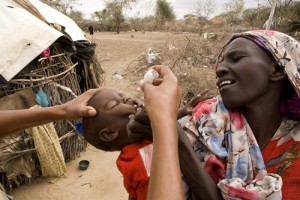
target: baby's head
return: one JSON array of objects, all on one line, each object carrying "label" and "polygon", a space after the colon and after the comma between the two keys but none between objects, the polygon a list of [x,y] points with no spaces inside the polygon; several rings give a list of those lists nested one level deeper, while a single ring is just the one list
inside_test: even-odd
[{"label": "baby's head", "polygon": [[86,141],[95,147],[107,151],[113,151],[120,150],[126,145],[133,143],[133,141],[129,138],[127,134],[126,127],[129,121],[129,115],[136,113],[138,107],[142,107],[142,105],[137,99],[127,98],[126,99],[125,95],[112,89],[104,88],[98,92],[89,100],[88,105],[94,107],[97,112],[96,116],[92,117],[84,117],[82,122],[83,126],[83,134]]}]

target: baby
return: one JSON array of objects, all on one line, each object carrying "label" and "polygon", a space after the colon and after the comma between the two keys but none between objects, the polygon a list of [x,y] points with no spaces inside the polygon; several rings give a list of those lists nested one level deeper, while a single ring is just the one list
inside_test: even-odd
[{"label": "baby", "polygon": [[[97,115],[93,117],[83,118],[83,135],[86,141],[97,148],[106,151],[120,151],[120,154],[116,162],[118,168],[123,175],[124,180],[123,180],[125,188],[129,194],[129,199],[134,199],[141,200],[146,199],[149,181],[152,156],[152,141],[146,140],[139,142],[135,142],[129,138],[126,129],[126,127],[129,121],[129,116],[136,113],[138,108],[143,108],[142,104],[139,100],[131,98],[127,98],[124,94],[108,88],[103,88],[91,98],[88,104],[96,109]],[[188,113],[193,100],[179,111],[179,117]],[[186,196],[189,196],[189,192],[188,188],[183,181],[183,185]]]}]

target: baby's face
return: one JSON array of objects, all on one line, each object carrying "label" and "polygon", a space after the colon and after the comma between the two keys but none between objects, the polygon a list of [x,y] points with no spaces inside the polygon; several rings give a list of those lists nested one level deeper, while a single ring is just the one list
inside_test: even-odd
[{"label": "baby's face", "polygon": [[128,98],[123,94],[111,89],[104,89],[99,93],[90,101],[90,105],[91,105],[96,109],[98,114],[97,118],[98,118],[97,122],[102,123],[104,127],[114,131],[118,130],[121,131],[126,131],[126,126],[129,121],[129,115],[136,113],[138,107],[142,107],[142,103],[136,99]]}]

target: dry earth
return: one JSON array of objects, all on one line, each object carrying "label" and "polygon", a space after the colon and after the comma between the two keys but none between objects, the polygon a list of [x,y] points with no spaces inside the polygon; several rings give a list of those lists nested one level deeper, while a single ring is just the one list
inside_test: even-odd
[{"label": "dry earth", "polygon": [[[114,164],[119,152],[110,153],[101,151],[89,146],[86,152],[81,153],[79,158],[71,162],[67,163],[68,176],[65,178],[56,179],[54,183],[49,183],[46,179],[37,180],[29,186],[23,186],[13,191],[14,200],[71,200],[99,200],[125,200],[128,196],[123,186],[122,177]],[[101,33],[95,33],[93,40],[97,45],[96,53],[105,72],[104,79],[104,85],[108,87],[114,88],[130,96],[142,98],[142,94],[136,83],[140,79],[147,68],[143,54],[148,48],[159,49],[160,52],[173,49],[174,51],[166,56],[164,64],[172,65],[172,55],[178,55],[181,53],[177,45],[181,45],[186,43],[186,39],[185,34],[157,33],[136,33],[136,32],[116,34],[112,33]],[[78,162],[83,159],[90,160],[90,167],[85,171],[78,170]],[[122,79],[116,79],[116,74],[121,75]],[[87,35],[88,39],[92,40],[91,36]],[[134,61],[141,57],[140,61]],[[178,71],[182,71],[181,67]]]}]

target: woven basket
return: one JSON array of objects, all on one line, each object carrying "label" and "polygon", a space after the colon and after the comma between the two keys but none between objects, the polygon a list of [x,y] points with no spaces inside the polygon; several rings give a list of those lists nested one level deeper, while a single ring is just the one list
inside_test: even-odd
[{"label": "woven basket", "polygon": [[[42,176],[52,178],[61,177],[66,175],[66,167],[62,150],[56,130],[54,127],[53,123],[50,123],[28,129],[28,132],[32,134],[32,138],[33,138],[38,158],[41,166]],[[40,106],[34,106],[33,109],[39,109]]]}]

